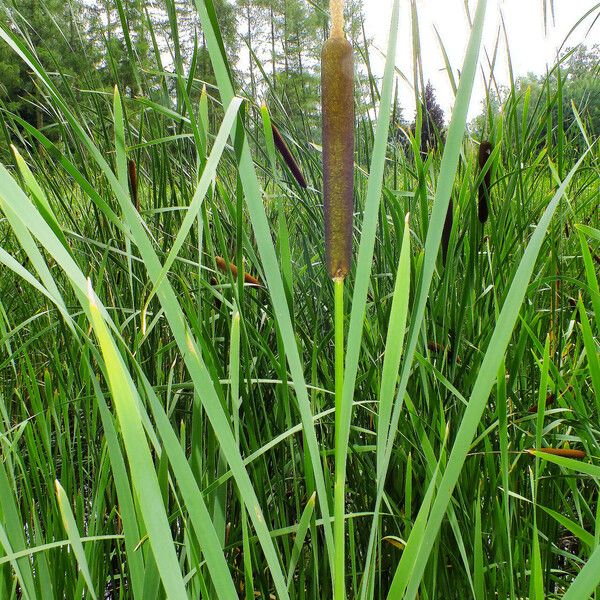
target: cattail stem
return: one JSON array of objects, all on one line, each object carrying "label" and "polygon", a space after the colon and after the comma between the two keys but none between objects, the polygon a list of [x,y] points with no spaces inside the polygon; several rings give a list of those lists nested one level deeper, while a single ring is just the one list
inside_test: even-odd
[{"label": "cattail stem", "polygon": [[342,450],[341,431],[341,423],[343,396],[344,358],[344,277],[334,279],[335,357],[335,473],[334,496],[334,553],[335,557],[334,570],[334,600],[344,600],[345,596],[345,475],[346,467]]},{"label": "cattail stem", "polygon": [[325,242],[327,270],[334,283],[335,373],[335,437],[334,530],[334,600],[345,600],[345,486],[346,468],[345,441],[342,436],[344,361],[344,279],[350,268],[352,249],[352,230],[354,179],[354,71],[352,46],[345,38],[343,28],[343,0],[331,0],[331,32],[323,47],[321,76],[322,98],[323,194],[325,225]]}]

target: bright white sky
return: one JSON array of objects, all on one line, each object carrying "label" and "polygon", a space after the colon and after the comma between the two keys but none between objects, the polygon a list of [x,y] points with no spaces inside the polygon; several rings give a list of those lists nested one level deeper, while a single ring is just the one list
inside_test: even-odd
[{"label": "bright white sky", "polygon": [[[554,65],[556,53],[570,30],[583,15],[597,4],[597,0],[555,0],[555,22],[549,14],[548,31],[544,33],[543,0],[488,0],[483,44],[491,58],[502,14],[506,25],[514,76],[524,75],[529,72],[544,73],[547,65]],[[453,95],[434,27],[438,30],[455,73],[461,68],[469,34],[469,28],[463,0],[417,0],[421,46],[425,80],[430,79],[435,88],[438,100],[448,120],[453,102]],[[366,36],[372,37],[375,46],[385,52],[391,15],[392,0],[364,0]],[[409,0],[400,0],[400,20],[396,66],[412,81],[412,48]],[[588,31],[599,12],[597,8],[571,35],[566,45],[571,47],[583,41],[589,46],[600,42],[600,20]],[[502,34],[495,71],[497,82],[508,84],[508,67],[504,39]],[[479,114],[484,93],[483,78],[479,68],[470,108],[469,119]],[[405,84],[400,89],[400,101],[406,119],[412,119],[414,112],[414,96],[410,87]],[[382,75],[384,58],[375,50],[371,54],[376,74]],[[487,75],[489,71],[485,54],[480,53],[480,63]],[[476,2],[468,0],[473,18]]]}]

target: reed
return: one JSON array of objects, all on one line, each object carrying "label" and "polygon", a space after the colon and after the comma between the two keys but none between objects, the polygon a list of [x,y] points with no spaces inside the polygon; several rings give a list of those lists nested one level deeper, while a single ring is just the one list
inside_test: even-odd
[{"label": "reed", "polygon": [[323,194],[324,204],[326,262],[328,272],[334,283],[335,373],[335,473],[334,496],[334,599],[341,600],[345,599],[345,473],[346,469],[342,435],[344,360],[344,280],[350,268],[352,253],[352,230],[354,179],[354,69],[352,44],[344,37],[343,0],[331,0],[331,32],[322,49],[321,81],[322,95]]},{"label": "reed", "polygon": [[[348,243],[326,251],[339,260],[315,270],[316,257],[324,256],[323,213],[311,184],[323,176],[314,149],[314,114],[291,120],[285,110],[278,111],[278,129],[310,187],[304,191],[274,141],[270,120],[263,120],[268,152],[261,152],[257,112],[243,109],[260,99],[239,97],[217,28],[215,0],[197,0],[207,67],[214,76],[204,94],[193,65],[177,67],[177,81],[159,65],[140,64],[141,91],[111,105],[94,71],[75,96],[58,58],[50,73],[38,65],[48,54],[31,50],[25,23],[8,29],[0,17],[0,45],[35,76],[47,126],[40,130],[0,107],[0,138],[20,149],[0,169],[0,408],[0,554],[0,599],[94,597],[317,600],[409,598],[587,598],[580,586],[600,583],[600,551],[592,541],[598,504],[599,409],[597,239],[598,144],[586,115],[569,131],[559,132],[551,78],[546,101],[530,102],[524,118],[517,88],[484,127],[496,147],[481,173],[478,154],[466,137],[470,96],[479,63],[493,86],[493,73],[478,58],[486,0],[479,0],[464,64],[446,66],[458,87],[443,152],[431,153],[423,166],[418,144],[411,148],[388,131],[393,117],[397,24],[401,4],[412,23],[416,77],[421,63],[417,20],[420,3],[394,1],[383,80],[369,74],[367,49],[354,57],[372,92],[357,103],[354,159],[331,160],[335,130],[327,140],[327,204],[341,198],[343,217],[352,217],[352,194],[331,194],[339,182],[355,184],[354,250],[343,219],[340,234]],[[476,204],[488,167],[493,166],[485,202],[492,221],[482,249]],[[556,544],[565,528],[583,541],[567,554]],[[332,39],[345,34],[339,1],[332,8]],[[272,87],[273,102],[296,109],[283,86]],[[558,277],[560,298],[547,307]],[[503,201],[490,205],[490,185]],[[148,26],[163,28],[150,10]],[[448,262],[440,267],[440,240]],[[552,323],[555,338],[543,345]],[[413,209],[410,225],[401,217]]]}]

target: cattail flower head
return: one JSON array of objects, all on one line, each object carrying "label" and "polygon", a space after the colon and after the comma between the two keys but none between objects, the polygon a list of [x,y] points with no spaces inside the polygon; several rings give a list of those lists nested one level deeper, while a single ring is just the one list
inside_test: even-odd
[{"label": "cattail flower head", "polygon": [[272,123],[271,126],[274,144],[294,177],[302,189],[307,189],[307,183],[299,166],[288,147],[278,128]]},{"label": "cattail flower head", "polygon": [[354,177],[354,71],[352,45],[345,39],[343,31],[343,0],[331,0],[332,25],[331,34],[323,46],[321,75],[322,99],[323,177],[326,259],[328,273],[333,279],[342,278],[349,272],[352,250],[352,228]]},{"label": "cattail flower head", "polygon": [[[489,212],[488,202],[489,204],[489,192],[491,177],[491,170],[489,167],[479,186],[478,193],[478,216],[481,223],[486,223]],[[483,140],[480,144],[478,154],[478,160],[480,172],[485,167],[493,149],[492,144],[488,141]]]},{"label": "cattail flower head", "polygon": [[135,206],[137,211],[139,212],[138,190],[138,184],[136,164],[133,159],[128,159],[127,165],[128,169],[128,179],[130,192],[132,200]]},{"label": "cattail flower head", "polygon": [[[225,273],[230,272],[234,278],[237,277],[238,272],[237,268],[233,263],[227,262],[224,258],[220,256],[215,256],[215,262],[217,267],[221,272]],[[248,273],[244,273],[244,282],[256,286],[260,286],[260,281],[256,278]]]},{"label": "cattail flower head", "polygon": [[445,266],[446,262],[450,238],[453,225],[453,201],[451,196],[448,206],[443,228],[441,242],[443,263]]},{"label": "cattail flower head", "polygon": [[585,451],[572,449],[552,448],[540,448],[535,450],[528,450],[528,453],[533,454],[533,452],[538,452],[567,458],[580,459],[584,459],[586,455]]},{"label": "cattail flower head", "polygon": [[[555,399],[555,395],[552,393],[548,393],[545,400],[545,407],[547,407],[553,404]],[[538,405],[537,403],[529,407],[528,412],[531,413],[537,413],[538,411]]]}]

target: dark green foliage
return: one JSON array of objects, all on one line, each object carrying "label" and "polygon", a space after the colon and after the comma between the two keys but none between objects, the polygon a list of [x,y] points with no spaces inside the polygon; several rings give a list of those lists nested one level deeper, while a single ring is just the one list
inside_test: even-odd
[{"label": "dark green foliage", "polygon": [[[422,154],[426,154],[428,150],[435,148],[439,142],[443,140],[444,120],[444,114],[435,96],[435,90],[429,80],[426,85],[421,104],[419,108],[421,112],[421,125],[420,146]],[[413,132],[416,128],[416,121],[417,117],[415,117],[415,124],[413,124]]]},{"label": "dark green foliage", "polygon": [[[333,597],[320,502],[333,506],[333,484],[317,498],[308,435],[302,430],[297,372],[304,376],[319,446],[318,461],[329,478],[335,448],[332,288],[324,261],[321,152],[314,78],[293,79],[300,62],[289,64],[286,81],[280,22],[275,22],[275,77],[268,62],[254,61],[257,97],[251,97],[247,63],[231,60],[239,94],[248,96],[236,136],[229,137],[200,208],[162,282],[180,305],[177,322],[197,347],[178,347],[162,298],[152,295],[143,328],[141,312],[154,285],[146,249],[131,237],[130,224],[142,225],[152,252],[165,265],[188,212],[223,119],[222,91],[210,85],[215,79],[196,13],[177,1],[166,13],[149,11],[150,21],[134,24],[143,12],[129,11],[133,44],[137,32],[156,33],[158,52],[139,60],[139,89],[120,42],[111,67],[101,18],[96,20],[89,58],[96,67],[71,78],[75,57],[38,52],[65,102],[59,103],[2,40],[1,86],[24,76],[31,90],[5,97],[0,119],[4,170],[0,176],[0,446],[0,599],[90,597],[57,500],[54,480],[60,480],[79,532],[96,597],[165,600],[118,422],[104,363],[80,297],[70,284],[58,251],[65,245],[83,280],[89,277],[115,328],[110,330],[139,399],[130,413],[141,415],[160,491],[159,511],[171,526],[163,545],[175,552],[191,599],[279,597],[241,489],[223,457],[221,437],[208,418],[208,394],[226,415],[222,429],[233,433],[285,577],[289,574],[290,600],[321,600]],[[600,421],[597,357],[600,303],[597,287],[599,155],[597,121],[592,112],[594,61],[575,54],[559,80],[540,77],[540,88],[511,90],[488,113],[484,128],[464,138],[442,235],[445,268],[425,240],[431,230],[442,231],[443,210],[433,222],[430,207],[442,179],[442,151],[420,153],[420,139],[406,145],[398,104],[381,165],[384,181],[379,210],[372,212],[374,251],[364,257],[372,269],[366,281],[357,282],[352,267],[346,278],[348,309],[358,283],[365,286],[366,304],[355,349],[358,362],[346,469],[347,595],[358,599],[369,539],[378,469],[376,451],[384,354],[406,214],[410,212],[411,282],[407,337],[416,339],[415,360],[400,359],[408,377],[376,527],[369,600],[384,600],[403,551],[399,546],[419,529],[415,519],[428,493],[445,473],[475,382],[485,367],[490,338],[533,230],[567,173],[582,159],[548,227],[500,369],[489,370],[495,379],[451,496],[442,487],[433,493],[449,502],[418,588],[419,599],[531,598],[531,582],[544,591],[537,596],[559,600],[597,548]],[[375,125],[370,115],[381,114],[379,82],[371,76],[365,89],[357,82],[355,154],[341,167],[354,175],[354,236],[363,236]],[[274,169],[256,111],[265,94],[307,183],[306,189]],[[236,592],[219,596],[190,515],[202,499],[208,507],[221,552]],[[480,167],[476,144],[481,138],[495,141],[492,196],[484,238],[476,213]],[[578,86],[580,97],[590,99],[581,121],[560,129],[558,102]],[[253,49],[265,48],[260,28],[271,11],[280,20],[288,3],[251,3]],[[580,470],[527,454],[539,442],[539,447],[586,451]],[[254,200],[265,212],[266,228],[258,236],[243,178],[251,169],[259,175]],[[411,332],[420,282],[427,264],[434,268],[422,323]],[[318,73],[311,35],[297,30],[302,73]],[[117,157],[112,89],[115,82],[123,93],[124,140]],[[35,216],[60,233],[54,245],[23,235]],[[349,30],[358,69],[366,70],[358,18]],[[319,44],[325,33],[324,2],[298,4],[313,11]],[[206,384],[197,385],[188,366],[194,351],[207,367]],[[180,20],[181,65],[163,43]],[[17,198],[23,227],[11,227],[5,207]],[[18,169],[9,144],[15,144],[40,189]],[[280,268],[283,282],[279,299],[271,292],[272,273]],[[266,239],[276,247],[268,270],[260,250]],[[234,31],[245,27],[243,0],[233,15]],[[226,22],[225,3],[200,0]],[[191,475],[186,482],[175,469],[174,448]],[[26,196],[6,193],[9,172]],[[289,308],[293,327],[285,335],[280,314]],[[128,183],[137,212],[124,210]],[[33,33],[25,25],[17,33],[27,47]],[[251,159],[241,163],[244,139],[251,150]],[[249,272],[260,280],[261,287],[244,284]],[[31,122],[14,116],[32,106]],[[56,304],[56,292],[63,298],[67,319]],[[36,129],[38,104],[43,109],[41,130]],[[187,503],[183,482],[195,490]],[[294,373],[291,348],[300,354]],[[111,36],[123,35],[112,19]],[[61,12],[65,5],[39,0]],[[204,79],[208,95],[198,100]],[[87,134],[98,154],[83,143]]]},{"label": "dark green foliage", "polygon": [[[35,48],[39,59],[52,71],[57,71],[54,79],[56,83],[71,86],[73,94],[77,94],[87,72],[95,66],[98,54],[88,30],[92,23],[88,19],[82,3],[59,0],[1,0],[0,5],[0,26],[8,27],[19,34],[31,47]],[[44,99],[40,89],[31,77],[28,67],[21,61],[15,60],[14,53],[4,42],[0,42],[0,103],[8,110],[17,114],[31,124],[39,128],[52,123],[54,117],[48,115],[44,105]],[[55,69],[60,64],[60,70]]]}]

